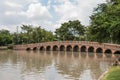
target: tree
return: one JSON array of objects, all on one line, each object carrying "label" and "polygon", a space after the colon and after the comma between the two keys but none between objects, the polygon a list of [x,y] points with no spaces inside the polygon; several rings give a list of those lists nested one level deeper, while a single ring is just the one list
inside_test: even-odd
[{"label": "tree", "polygon": [[57,29],[56,30],[55,32],[58,40],[80,40],[80,36],[84,35],[84,30],[85,32],[84,28],[83,24],[82,26],[79,20],[75,20],[73,21],[69,21],[62,24],[61,23],[61,27]]},{"label": "tree", "polygon": [[9,31],[7,30],[2,29],[1,31],[0,29],[0,46],[6,46],[4,45],[12,44],[12,38],[13,38]]},{"label": "tree", "polygon": [[39,26],[26,25],[22,25],[21,27],[22,31],[19,33],[14,33],[13,36],[14,34],[13,40],[15,44],[21,44],[25,43],[23,44],[33,43],[37,43],[49,41],[53,41],[54,40],[54,36],[52,32],[48,31],[47,31],[44,29],[43,29]]},{"label": "tree", "polygon": [[94,14],[90,17],[91,19],[91,24],[88,30],[89,34],[88,33],[89,37],[89,40],[103,42],[109,42],[120,43],[120,37],[119,39],[120,33],[120,0],[108,0],[107,3],[99,4],[97,8],[95,9]]}]

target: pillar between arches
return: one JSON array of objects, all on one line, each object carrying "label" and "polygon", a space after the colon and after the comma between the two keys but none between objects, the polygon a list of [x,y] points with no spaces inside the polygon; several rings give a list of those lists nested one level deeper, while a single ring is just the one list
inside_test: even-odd
[{"label": "pillar between arches", "polygon": [[113,55],[116,51],[117,50],[111,50],[112,52]]},{"label": "pillar between arches", "polygon": [[103,49],[103,53],[105,53],[105,50],[107,49]]},{"label": "pillar between arches", "polygon": [[72,49],[72,53],[74,49],[74,45],[71,45]]},{"label": "pillar between arches", "polygon": [[86,46],[86,52],[88,52],[88,48],[91,46]]},{"label": "pillar between arches", "polygon": [[60,45],[56,45],[58,46],[58,51],[60,51]]},{"label": "pillar between arches", "polygon": [[64,45],[65,49],[66,52],[67,50],[67,45]]}]

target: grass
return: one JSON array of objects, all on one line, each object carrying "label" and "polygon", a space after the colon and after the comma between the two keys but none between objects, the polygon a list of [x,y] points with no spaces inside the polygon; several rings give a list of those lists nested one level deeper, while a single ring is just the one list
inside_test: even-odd
[{"label": "grass", "polygon": [[102,80],[120,80],[120,66],[113,66],[115,67],[111,67],[107,74],[104,76]]}]

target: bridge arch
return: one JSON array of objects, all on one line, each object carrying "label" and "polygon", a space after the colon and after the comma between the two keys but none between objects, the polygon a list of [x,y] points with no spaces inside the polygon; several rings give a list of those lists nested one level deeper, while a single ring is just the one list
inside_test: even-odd
[{"label": "bridge arch", "polygon": [[29,48],[26,48],[27,51],[31,50],[31,48],[27,47]]},{"label": "bridge arch", "polygon": [[96,49],[96,53],[103,53],[103,49],[100,47]]},{"label": "bridge arch", "polygon": [[120,51],[115,51],[114,54],[120,54]]},{"label": "bridge arch", "polygon": [[76,44],[73,48],[74,53],[75,52],[78,52],[79,50],[79,46],[77,45]]},{"label": "bridge arch", "polygon": [[91,46],[88,48],[88,52],[94,52],[94,48],[95,47]]},{"label": "bridge arch", "polygon": [[81,50],[79,51],[83,52],[86,52],[87,49],[85,45],[83,45],[82,47],[81,45]]},{"label": "bridge arch", "polygon": [[60,46],[60,51],[65,51],[65,46],[63,45]]},{"label": "bridge arch", "polygon": [[51,51],[51,46],[47,46],[46,49],[46,51]]},{"label": "bridge arch", "polygon": [[106,49],[104,53],[112,53],[112,51],[110,49]]},{"label": "bridge arch", "polygon": [[72,47],[73,46],[69,45],[66,47],[66,51],[72,51]]},{"label": "bridge arch", "polygon": [[54,51],[58,51],[58,46],[56,45],[54,45],[52,50]]},{"label": "bridge arch", "polygon": [[40,51],[45,51],[45,50],[44,46],[41,46],[40,49]]},{"label": "bridge arch", "polygon": [[33,49],[34,51],[38,49],[39,48],[35,47]]}]

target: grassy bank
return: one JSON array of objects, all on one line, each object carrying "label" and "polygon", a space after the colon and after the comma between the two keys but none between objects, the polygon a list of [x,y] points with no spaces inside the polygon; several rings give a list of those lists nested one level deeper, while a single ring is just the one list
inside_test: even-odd
[{"label": "grassy bank", "polygon": [[0,46],[0,50],[4,50],[13,49],[13,45],[10,45],[6,46]]},{"label": "grassy bank", "polygon": [[7,50],[9,48],[6,46],[0,46],[0,50]]},{"label": "grassy bank", "polygon": [[120,80],[120,66],[114,66],[116,67],[111,67],[107,74],[101,79],[103,80]]}]

